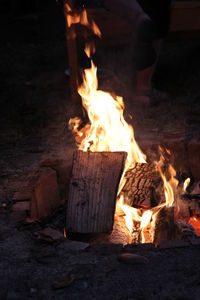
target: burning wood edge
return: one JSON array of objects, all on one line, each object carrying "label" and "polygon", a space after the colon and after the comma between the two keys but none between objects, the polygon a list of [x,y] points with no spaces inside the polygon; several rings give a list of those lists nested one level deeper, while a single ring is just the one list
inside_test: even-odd
[{"label": "burning wood edge", "polygon": [[69,194],[67,203],[66,226],[67,233],[103,233],[111,231],[113,227],[116,201],[119,183],[124,169],[125,161],[127,156],[126,152],[92,152],[74,151],[72,173],[69,190]]},{"label": "burning wood edge", "polygon": [[127,171],[124,177],[126,181],[121,193],[124,197],[125,203],[129,205],[134,207],[139,208],[149,209],[159,204],[160,199],[164,199],[164,193],[162,180],[159,173],[156,169],[154,163],[135,163],[134,167]]}]

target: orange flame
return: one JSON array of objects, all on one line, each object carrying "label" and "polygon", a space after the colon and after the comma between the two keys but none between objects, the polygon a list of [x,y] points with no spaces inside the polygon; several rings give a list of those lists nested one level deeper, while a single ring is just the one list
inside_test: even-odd
[{"label": "orange flame", "polygon": [[90,23],[88,19],[86,10],[84,9],[78,12],[73,11],[69,5],[67,4],[65,4],[66,15],[67,25],[69,29],[73,24],[80,24],[91,29],[95,35],[97,35],[100,39],[101,37],[101,32],[99,28],[95,22],[92,20]]},{"label": "orange flame", "polygon": [[169,179],[167,181],[167,177],[164,174],[162,170],[162,166],[163,168],[165,157],[164,159],[163,153],[161,153],[161,157],[159,162],[157,163],[157,167],[163,181],[164,189],[166,204],[167,207],[171,207],[174,203],[176,194],[177,194],[178,188],[177,190],[178,184],[178,180],[174,177],[176,176],[176,172],[174,168],[173,168],[171,164],[169,165],[168,170]]},{"label": "orange flame", "polygon": [[126,122],[123,116],[124,106],[123,99],[117,96],[115,100],[109,93],[99,90],[98,89],[98,83],[96,73],[97,73],[97,69],[91,60],[91,69],[85,69],[83,83],[79,88],[78,91],[82,99],[82,104],[87,112],[90,121],[90,125],[86,132],[86,136],[79,145],[79,149],[86,151],[88,150],[93,151],[126,151],[128,155],[127,161],[129,166],[135,162],[145,162],[145,156],[140,149],[134,138],[134,132],[132,126]]},{"label": "orange flame", "polygon": [[[80,130],[81,121],[78,117],[69,120],[69,126],[76,136],[77,145],[80,150],[85,151],[123,151],[127,152],[127,157],[124,174],[132,166],[137,162],[146,163],[146,157],[139,147],[134,137],[134,132],[133,127],[126,122],[123,115],[124,109],[124,105],[123,98],[118,96],[114,98],[111,94],[101,90],[98,90],[97,69],[91,59],[91,68],[84,70],[83,81],[82,85],[77,89],[82,99],[82,104],[88,115],[89,123]],[[165,206],[170,207],[175,203],[178,192],[178,181],[175,177],[176,173],[171,164],[168,168],[167,176],[163,173],[164,155],[161,153],[161,160],[156,164],[163,181],[165,198],[165,202],[153,208],[143,212],[139,209],[131,207],[125,204],[123,196],[120,196],[117,203],[117,208],[121,208],[125,215],[124,217],[127,229],[131,236],[135,226],[134,223],[140,224],[141,242],[153,242],[157,216],[161,208]],[[99,29],[94,22],[89,23],[85,9],[81,14],[72,16],[68,14],[68,27],[75,23],[80,23],[86,26],[90,26],[95,33],[100,36]],[[91,45],[86,45],[85,52],[89,58],[95,50]],[[126,180],[124,176],[122,177],[118,193],[119,194]]]},{"label": "orange flame", "polygon": [[190,183],[190,178],[188,178],[184,181],[183,188],[183,192],[186,193],[186,190]]},{"label": "orange flame", "polygon": [[63,233],[65,240],[67,237],[66,230],[65,226],[64,229]]},{"label": "orange flame", "polygon": [[192,228],[194,228],[196,233],[197,233],[198,236],[200,236],[200,218],[194,217],[194,216],[190,218],[188,223],[194,227]]}]

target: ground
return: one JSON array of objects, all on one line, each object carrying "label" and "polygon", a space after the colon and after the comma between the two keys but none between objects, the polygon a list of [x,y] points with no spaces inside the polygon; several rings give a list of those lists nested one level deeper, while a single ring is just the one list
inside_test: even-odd
[{"label": "ground", "polygon": [[[147,257],[150,261],[145,265],[126,265],[118,260],[118,255],[125,250],[119,245],[93,245],[82,251],[70,251],[65,248],[65,243],[55,244],[37,242],[36,234],[45,224],[37,224],[26,227],[18,227],[12,220],[10,213],[11,200],[14,193],[23,187],[37,169],[41,161],[47,158],[71,158],[75,147],[72,135],[68,132],[67,121],[75,109],[70,103],[69,78],[64,74],[67,67],[67,55],[62,15],[60,8],[37,17],[33,16],[29,18],[1,19],[1,36],[2,42],[0,48],[1,92],[0,129],[1,133],[0,148],[1,155],[0,162],[0,205],[6,203],[7,209],[0,208],[0,299],[130,299],[199,299],[200,291],[200,247],[196,246],[160,250],[146,247],[137,249],[133,246],[130,250]],[[200,77],[200,41],[167,41],[164,46],[154,78],[154,87],[160,91],[154,93],[150,108],[145,112],[138,111],[131,101],[131,91],[127,92],[126,82],[131,79],[127,70],[126,76],[121,76],[120,70],[113,68],[107,78],[107,87],[119,90],[125,97],[125,103],[133,115],[133,123],[137,140],[144,146],[147,140],[157,144],[176,134],[177,138],[184,135],[184,141],[192,138],[199,139],[200,105],[199,81]],[[68,282],[73,274],[75,279],[69,286],[62,289],[52,289],[53,281],[65,278]],[[64,214],[62,211],[58,224],[58,228],[63,230]],[[106,73],[101,70],[100,78],[102,84]]]}]

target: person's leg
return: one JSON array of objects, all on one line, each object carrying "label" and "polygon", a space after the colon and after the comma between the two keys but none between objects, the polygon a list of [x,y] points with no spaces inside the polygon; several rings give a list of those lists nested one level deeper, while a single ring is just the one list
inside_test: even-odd
[{"label": "person's leg", "polygon": [[[151,81],[151,77],[150,75],[151,71],[151,67],[155,62],[157,57],[156,52],[153,46],[153,41],[155,38],[155,25],[151,18],[147,14],[136,0],[104,0],[104,6],[112,12],[127,20],[131,29],[132,34],[130,38],[131,38],[132,50],[133,72],[134,76],[134,69],[137,69],[136,75],[136,79],[133,75],[133,84],[135,93],[139,95],[140,93],[142,94],[144,90],[149,89],[149,81]],[[150,70],[147,69],[150,67]]]},{"label": "person's leg", "polygon": [[[152,62],[150,65],[144,68],[136,70],[136,82],[135,89],[136,99],[134,100],[148,103],[149,101],[149,97],[151,93],[152,89],[152,79],[158,60],[161,47],[162,43],[162,39],[157,40],[153,41],[151,46],[146,46],[146,51],[153,51],[154,53],[154,59],[152,60],[150,59],[146,61]],[[143,59],[145,56],[147,60],[148,53],[147,55],[143,55]]]},{"label": "person's leg", "polygon": [[152,87],[152,77],[154,73],[156,66],[158,62],[160,51],[162,43],[168,32],[170,24],[171,6],[171,0],[162,0],[164,1],[156,0],[137,0],[146,13],[152,20],[155,26],[155,35],[151,41],[146,39],[141,39],[138,37],[135,49],[136,55],[135,54],[136,64],[135,62],[136,70],[136,100],[144,101],[148,102],[148,97],[151,93]]}]

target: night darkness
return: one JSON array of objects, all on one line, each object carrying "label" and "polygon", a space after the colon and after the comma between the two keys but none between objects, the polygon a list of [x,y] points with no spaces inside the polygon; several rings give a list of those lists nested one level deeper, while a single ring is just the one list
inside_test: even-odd
[{"label": "night darkness", "polygon": [[[89,299],[192,300],[198,300],[200,296],[200,241],[189,238],[157,248],[152,244],[124,246],[120,243],[112,243],[105,237],[92,238],[74,237],[80,242],[63,241],[66,213],[65,202],[71,174],[73,152],[76,148],[73,135],[68,129],[68,122],[71,117],[80,116],[85,124],[87,117],[81,109],[80,100],[76,103],[71,100],[68,51],[66,40],[65,20],[62,0],[0,0],[0,186],[0,299],[14,300],[37,299],[67,299],[72,300]],[[123,43],[108,46],[103,32],[102,43],[98,40],[96,52],[93,58],[98,68],[99,85],[102,89],[124,97],[126,120],[134,126],[136,140],[150,162],[158,158],[158,144],[171,149],[171,160],[177,172],[177,178],[181,183],[190,176],[191,182],[188,192],[195,188],[195,203],[199,209],[200,183],[200,21],[195,28],[191,29],[192,15],[196,18],[198,11],[200,16],[200,1],[178,1],[177,3],[194,3],[195,10],[187,8],[189,17],[185,19],[180,16],[184,29],[169,31],[164,40],[152,80],[152,89],[148,106],[138,103],[135,91],[137,87],[135,82],[137,65],[133,63],[131,48]],[[83,52],[84,46],[83,39],[79,36],[77,43],[77,54],[79,66],[79,82],[83,70],[90,63]],[[84,6],[96,9],[106,9],[106,13],[110,12],[103,1],[74,1],[76,8]],[[32,205],[33,191],[37,183],[42,185],[40,195],[42,203]],[[137,255],[128,259],[128,263],[123,257],[124,251]],[[56,232],[39,233],[47,228],[52,228]],[[196,215],[200,216],[200,210],[195,210]],[[112,32],[112,25],[107,31]]]}]

